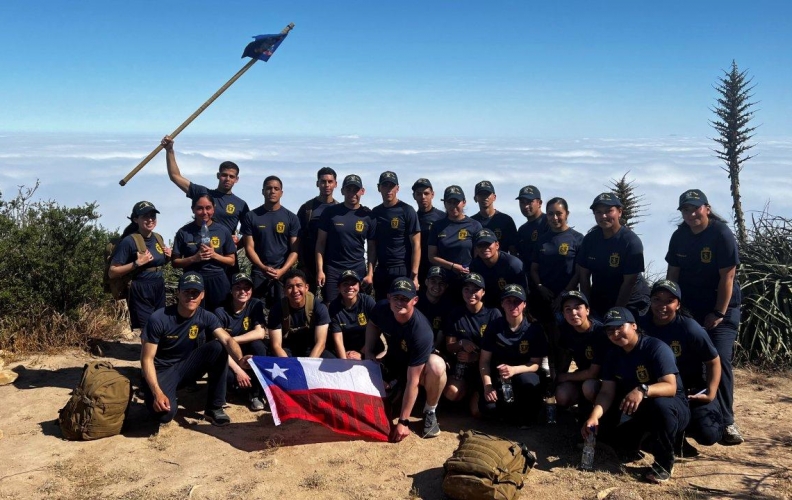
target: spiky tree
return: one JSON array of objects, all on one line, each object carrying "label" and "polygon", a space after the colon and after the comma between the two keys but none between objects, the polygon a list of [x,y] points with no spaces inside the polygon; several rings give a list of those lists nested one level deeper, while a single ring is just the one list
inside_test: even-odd
[{"label": "spiky tree", "polygon": [[628,225],[633,229],[641,220],[646,211],[645,209],[644,196],[636,193],[636,188],[634,180],[627,180],[628,171],[619,180],[611,179],[611,189],[616,194],[623,205],[622,212],[622,216],[620,221],[622,225]]},{"label": "spiky tree", "polygon": [[751,108],[757,103],[749,101],[753,98],[753,79],[747,77],[747,71],[739,71],[737,64],[734,60],[730,71],[725,71],[714,88],[718,93],[717,104],[712,110],[718,117],[714,120],[710,120],[710,124],[718,132],[718,136],[712,139],[720,145],[720,149],[714,150],[718,158],[722,159],[726,165],[723,169],[728,173],[738,240],[744,244],[748,240],[744,216],[741,204],[739,175],[746,161],[754,157],[747,152],[756,145],[749,143],[756,128],[747,126],[755,113]]}]

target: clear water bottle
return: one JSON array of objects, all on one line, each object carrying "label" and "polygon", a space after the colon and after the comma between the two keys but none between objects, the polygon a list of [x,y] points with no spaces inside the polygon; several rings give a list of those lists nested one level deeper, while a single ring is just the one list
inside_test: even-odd
[{"label": "clear water bottle", "polygon": [[593,471],[594,460],[596,441],[596,437],[594,433],[595,428],[590,427],[588,436],[585,441],[580,464],[580,469],[584,471]]},{"label": "clear water bottle", "polygon": [[470,366],[470,363],[464,363],[458,361],[455,366],[454,371],[451,378],[458,380],[464,380],[465,375],[468,370]]},{"label": "clear water bottle", "polygon": [[504,400],[504,402],[509,403],[514,403],[514,393],[512,385],[510,378],[501,377],[500,379],[501,385],[501,389]]},{"label": "clear water bottle", "polygon": [[204,220],[200,231],[201,241],[201,245],[211,246],[211,240],[209,234],[208,226]]},{"label": "clear water bottle", "polygon": [[555,397],[551,395],[547,398],[545,402],[546,406],[546,422],[549,424],[556,424],[557,422],[556,418],[557,406]]}]

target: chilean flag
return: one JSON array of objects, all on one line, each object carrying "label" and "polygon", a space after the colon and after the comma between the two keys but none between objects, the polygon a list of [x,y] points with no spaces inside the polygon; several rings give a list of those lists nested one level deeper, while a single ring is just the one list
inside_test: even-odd
[{"label": "chilean flag", "polygon": [[265,391],[275,425],[280,425],[282,421],[296,418],[320,423],[338,433],[387,442],[391,424],[387,419],[383,401],[385,393],[379,367],[372,361],[359,361],[336,359],[265,357],[255,355],[249,362]]}]

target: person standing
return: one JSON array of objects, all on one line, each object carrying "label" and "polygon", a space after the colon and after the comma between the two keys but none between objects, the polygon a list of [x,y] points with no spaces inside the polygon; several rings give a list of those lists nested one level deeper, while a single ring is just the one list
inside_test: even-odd
[{"label": "person standing", "polygon": [[383,300],[393,280],[404,275],[413,279],[415,286],[419,288],[418,271],[421,255],[420,228],[416,212],[412,207],[398,199],[399,184],[397,174],[388,170],[379,176],[378,189],[384,202],[373,209],[371,215],[376,221],[375,239],[376,243],[376,258],[373,284],[376,300]]},{"label": "person standing", "polygon": [[479,212],[470,217],[480,223],[482,227],[490,230],[497,238],[501,248],[506,251],[514,255],[517,251],[517,229],[514,221],[511,216],[496,210],[494,204],[497,197],[495,193],[494,187],[491,182],[487,180],[483,180],[475,185],[474,194],[474,200],[479,204]]},{"label": "person standing", "polygon": [[542,201],[540,191],[535,186],[527,185],[520,189],[517,199],[521,213],[526,217],[526,221],[517,231],[517,251],[521,260],[526,274],[530,272],[534,246],[542,235],[548,231],[549,227],[546,215],[542,211]]},{"label": "person standing", "polygon": [[441,219],[445,218],[445,213],[433,206],[434,193],[432,185],[428,178],[420,178],[412,185],[413,198],[417,203],[417,213],[420,229],[421,227],[421,256],[418,273],[419,277],[419,283],[424,283],[426,279],[428,270],[431,265],[428,250],[429,235],[433,224]]},{"label": "person standing", "polygon": [[323,300],[329,304],[337,297],[339,278],[342,272],[349,269],[354,271],[363,278],[362,285],[371,287],[373,280],[373,265],[376,260],[376,220],[371,215],[371,210],[361,205],[361,199],[365,192],[361,178],[353,174],[345,177],[342,185],[343,203],[326,208],[320,219],[315,252],[316,266],[317,286],[323,289]]},{"label": "person standing", "polygon": [[732,362],[740,317],[741,291],[736,276],[736,267],[739,263],[739,254],[736,239],[724,220],[712,211],[706,196],[700,189],[690,189],[680,195],[678,209],[681,213],[683,221],[672,235],[665,259],[668,264],[667,279],[678,283],[687,298],[685,304],[694,318],[707,332],[719,354],[722,371],[717,397],[724,419],[723,443],[730,445],[741,444],[744,440],[735,422],[733,407],[734,376]]},{"label": "person standing", "polygon": [[316,259],[315,254],[317,234],[319,229],[319,221],[324,210],[329,207],[338,203],[333,197],[334,191],[337,186],[337,175],[334,169],[327,167],[322,167],[317,173],[316,185],[319,191],[317,196],[305,202],[297,211],[297,217],[300,223],[299,244],[299,253],[298,257],[300,267],[306,274],[310,290],[315,293],[316,287]]},{"label": "person standing", "polygon": [[245,251],[253,267],[252,276],[254,283],[254,295],[264,300],[269,310],[283,298],[283,285],[279,279],[297,262],[298,238],[300,223],[296,215],[281,205],[280,201],[283,195],[282,182],[277,176],[269,176],[264,180],[262,192],[266,201],[260,206],[246,214],[242,223],[242,232]]}]

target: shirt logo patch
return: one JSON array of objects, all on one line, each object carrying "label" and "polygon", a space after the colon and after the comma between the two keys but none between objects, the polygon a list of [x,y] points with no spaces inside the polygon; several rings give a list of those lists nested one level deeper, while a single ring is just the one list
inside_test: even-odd
[{"label": "shirt logo patch", "polygon": [[243,320],[242,325],[244,330],[248,330],[248,329],[250,325],[250,321],[249,317],[246,316]]},{"label": "shirt logo patch", "polygon": [[505,279],[503,278],[499,278],[498,281],[498,285],[500,289],[500,290],[504,290],[507,284]]},{"label": "shirt logo patch", "polygon": [[569,244],[567,243],[563,243],[559,246],[558,251],[559,255],[565,256],[568,255],[569,249]]},{"label": "shirt logo patch", "polygon": [[496,228],[494,231],[495,236],[496,236],[499,241],[502,239],[502,232],[500,228]]},{"label": "shirt logo patch", "polygon": [[538,237],[538,230],[535,229],[531,234],[531,241],[537,241]]},{"label": "shirt logo patch", "polygon": [[479,332],[480,336],[483,337],[487,328],[487,324],[485,324],[480,327]]},{"label": "shirt logo patch", "polygon": [[364,229],[365,224],[364,223],[362,220],[358,220],[355,224],[355,230],[360,233],[362,233]]},{"label": "shirt logo patch", "polygon": [[211,244],[214,249],[216,249],[220,247],[220,241],[219,237],[214,236],[212,237],[211,238]]},{"label": "shirt logo patch", "polygon": [[279,234],[283,234],[285,231],[285,223],[281,222],[278,222],[275,227],[277,233]]},{"label": "shirt logo patch", "polygon": [[434,318],[432,324],[434,330],[438,330],[439,329],[441,325],[442,319],[440,316],[438,316]]},{"label": "shirt logo patch", "polygon": [[617,253],[612,253],[609,259],[609,265],[614,268],[619,267],[620,261],[620,255]]},{"label": "shirt logo patch", "polygon": [[367,325],[367,318],[365,314],[366,313],[359,313],[357,317],[358,324],[361,326],[363,326]]},{"label": "shirt logo patch", "polygon": [[461,240],[466,240],[468,237],[468,233],[467,229],[460,229],[458,233],[458,239]]},{"label": "shirt logo patch", "polygon": [[641,383],[645,383],[649,382],[649,373],[645,366],[643,365],[639,365],[636,369],[636,376],[639,382]]},{"label": "shirt logo patch", "polygon": [[524,340],[520,342],[519,346],[519,350],[520,354],[524,354],[528,353],[529,349],[529,342]]},{"label": "shirt logo patch", "polygon": [[391,219],[390,224],[392,229],[398,229],[399,227],[399,221],[398,217],[395,217]]},{"label": "shirt logo patch", "polygon": [[585,351],[585,355],[586,359],[591,360],[593,359],[594,355],[593,349],[590,345],[586,347]]},{"label": "shirt logo patch", "polygon": [[198,335],[199,327],[196,325],[192,325],[189,330],[189,338],[190,340],[194,340],[196,339]]},{"label": "shirt logo patch", "polygon": [[680,342],[678,341],[672,341],[670,345],[671,348],[674,353],[675,357],[679,357],[682,353],[682,347]]},{"label": "shirt logo patch", "polygon": [[156,250],[159,254],[163,254],[164,252],[159,242],[156,242],[155,244],[155,248]]},{"label": "shirt logo patch", "polygon": [[710,247],[704,247],[701,252],[700,256],[702,264],[703,263],[711,263],[712,259],[712,253]]},{"label": "shirt logo patch", "polygon": [[227,204],[225,209],[226,213],[230,215],[235,213],[235,205],[231,203]]},{"label": "shirt logo patch", "polygon": [[408,352],[408,348],[406,340],[403,339],[400,346],[401,348],[404,352]]}]

